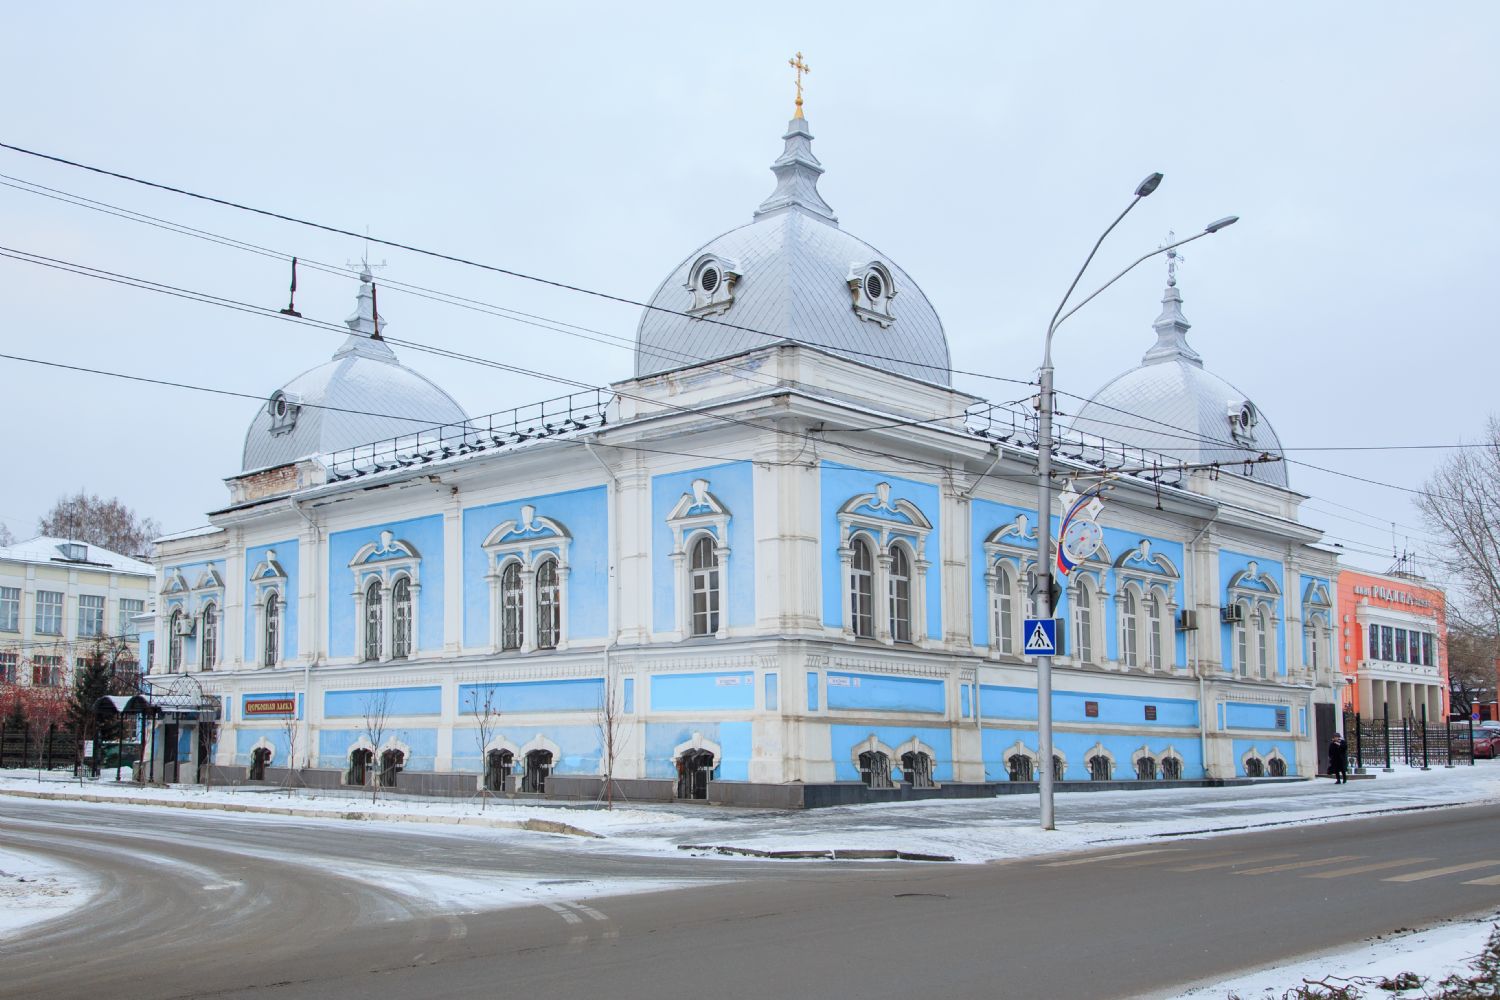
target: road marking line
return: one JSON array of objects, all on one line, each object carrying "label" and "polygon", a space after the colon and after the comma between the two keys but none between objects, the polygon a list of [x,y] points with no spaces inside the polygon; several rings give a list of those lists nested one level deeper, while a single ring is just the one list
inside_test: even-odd
[{"label": "road marking line", "polygon": [[1293,853],[1284,852],[1275,854],[1246,858],[1239,858],[1225,861],[1207,862],[1172,868],[1168,870],[1180,872],[1193,872],[1230,867],[1241,864],[1246,864],[1297,856]]},{"label": "road marking line", "polygon": [[583,923],[583,918],[578,914],[563,906],[555,903],[548,902],[542,904],[563,918],[567,923],[576,925]]},{"label": "road marking line", "polygon": [[1500,860],[1488,860],[1448,866],[1389,877],[1382,880],[1390,882],[1411,882],[1487,867],[1500,866]]},{"label": "road marking line", "polygon": [[1462,884],[1489,886],[1500,885],[1500,875],[1496,875],[1468,881]]},{"label": "road marking line", "polygon": [[575,902],[566,904],[582,912],[594,920],[604,922],[608,922],[610,918],[601,912],[585,904]]},{"label": "road marking line", "polygon": [[1157,848],[1117,853],[1086,858],[1046,863],[1044,867],[1058,867],[1080,865],[1161,853],[1178,852],[1184,849],[1176,848]]},{"label": "road marking line", "polygon": [[1365,856],[1355,855],[1347,855],[1299,861],[1275,865],[1259,867],[1231,872],[1237,875],[1257,875],[1295,870],[1354,860],[1358,860]]},{"label": "road marking line", "polygon": [[1335,878],[1400,867],[1427,862],[1434,859],[1426,857],[1417,857],[1373,863],[1308,874],[1301,876],[1305,878],[1328,879]]}]

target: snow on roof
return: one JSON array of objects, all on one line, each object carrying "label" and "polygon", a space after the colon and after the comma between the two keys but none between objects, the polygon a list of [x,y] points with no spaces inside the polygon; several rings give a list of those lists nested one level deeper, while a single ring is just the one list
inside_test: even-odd
[{"label": "snow on roof", "polygon": [[150,564],[103,548],[97,545],[51,536],[39,536],[7,547],[0,547],[0,561],[104,567],[122,573],[151,577],[155,575],[154,569]]},{"label": "snow on roof", "polygon": [[159,536],[153,541],[157,543],[210,535],[222,532],[224,529],[218,526],[210,524]]}]

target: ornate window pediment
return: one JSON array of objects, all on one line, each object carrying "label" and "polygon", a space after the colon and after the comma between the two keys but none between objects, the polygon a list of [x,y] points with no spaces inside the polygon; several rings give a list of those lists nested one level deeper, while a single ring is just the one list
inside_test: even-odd
[{"label": "ornate window pediment", "polygon": [[421,554],[412,543],[396,538],[391,530],[381,530],[377,541],[363,545],[350,561],[355,609],[356,648],[363,660],[382,662],[409,657],[415,651],[421,581]]},{"label": "ornate window pediment", "polygon": [[192,589],[180,570],[172,569],[159,592],[164,596],[185,596]]},{"label": "ornate window pediment", "polygon": [[540,649],[565,649],[568,632],[567,624],[570,533],[561,522],[537,514],[533,504],[522,505],[519,517],[497,525],[480,545],[485,552],[490,595],[491,647],[496,650],[530,652]]},{"label": "ornate window pediment", "polygon": [[728,527],[732,517],[730,510],[709,490],[709,480],[696,479],[674,505],[666,520],[673,536],[672,559],[676,592],[675,634],[679,639],[688,636],[711,636],[722,638],[727,635],[729,567]]},{"label": "ornate window pediment", "polygon": [[892,310],[892,302],[898,291],[889,268],[881,262],[852,263],[846,281],[851,295],[853,310],[860,319],[876,323],[883,328],[889,327],[897,319]]},{"label": "ornate window pediment", "polygon": [[703,254],[690,267],[685,286],[692,296],[692,305],[687,311],[691,316],[707,316],[725,312],[732,306],[736,287],[742,276],[736,261],[710,254]]},{"label": "ornate window pediment", "polygon": [[193,588],[194,591],[217,590],[223,590],[224,584],[221,576],[214,566],[209,565],[200,575]]},{"label": "ornate window pediment", "polygon": [[1231,591],[1246,591],[1279,598],[1281,592],[1280,587],[1274,578],[1267,574],[1260,573],[1257,561],[1250,561],[1245,569],[1237,572],[1231,576],[1228,586]]},{"label": "ornate window pediment", "polygon": [[284,581],[288,576],[276,557],[275,550],[267,550],[263,559],[256,565],[251,574],[251,581],[257,584],[267,582]]}]

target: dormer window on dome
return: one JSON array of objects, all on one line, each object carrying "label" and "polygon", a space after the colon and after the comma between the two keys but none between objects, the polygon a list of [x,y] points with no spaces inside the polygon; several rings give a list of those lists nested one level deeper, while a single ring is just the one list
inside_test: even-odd
[{"label": "dormer window on dome", "polygon": [[1254,404],[1247,400],[1230,400],[1227,405],[1227,417],[1233,439],[1240,442],[1253,443],[1255,439],[1255,428],[1259,421],[1259,414]]},{"label": "dormer window on dome", "polygon": [[297,397],[283,391],[279,390],[269,398],[266,409],[270,419],[270,433],[277,436],[288,433],[295,427],[301,407]]},{"label": "dormer window on dome", "polygon": [[688,312],[695,316],[706,316],[726,312],[734,302],[735,287],[742,276],[735,261],[707,254],[700,257],[689,270],[689,276],[686,286],[693,298],[693,303]]},{"label": "dormer window on dome", "polygon": [[879,261],[852,265],[846,279],[851,294],[853,310],[861,319],[879,324],[883,328],[888,327],[896,320],[892,310],[892,301],[897,293],[890,270]]}]

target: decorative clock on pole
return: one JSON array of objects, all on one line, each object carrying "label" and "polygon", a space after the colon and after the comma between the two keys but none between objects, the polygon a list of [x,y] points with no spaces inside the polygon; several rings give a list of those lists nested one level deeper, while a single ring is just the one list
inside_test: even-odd
[{"label": "decorative clock on pole", "polygon": [[1056,556],[1056,571],[1064,578],[1077,566],[1094,554],[1103,545],[1103,532],[1096,519],[1104,507],[1099,494],[1107,487],[1102,482],[1086,489],[1080,494],[1069,488],[1059,496],[1064,513],[1060,524]]}]

